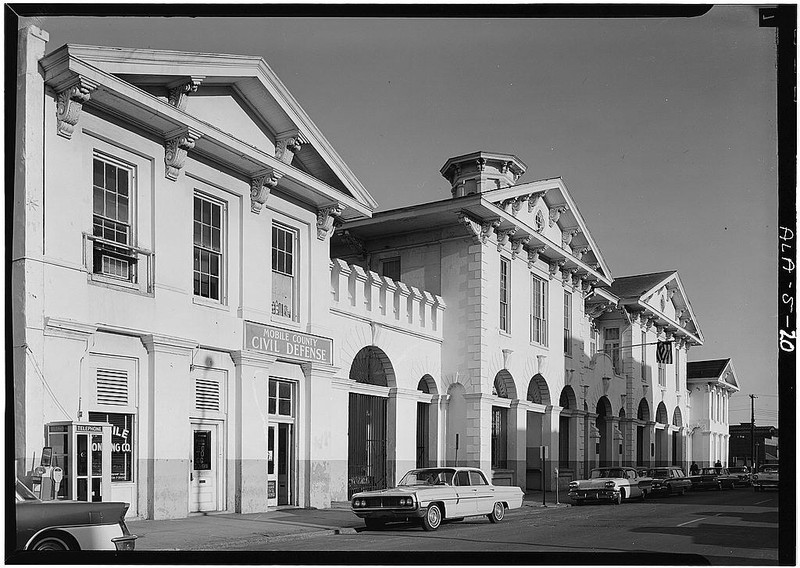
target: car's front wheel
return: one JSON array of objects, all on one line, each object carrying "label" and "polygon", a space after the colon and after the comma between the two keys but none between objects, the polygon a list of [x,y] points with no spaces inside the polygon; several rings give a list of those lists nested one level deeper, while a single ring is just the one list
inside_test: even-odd
[{"label": "car's front wheel", "polygon": [[623,500],[623,492],[621,491],[615,495],[613,502],[616,505],[621,505],[621,504]]},{"label": "car's front wheel", "polygon": [[435,531],[440,525],[442,521],[442,513],[438,504],[430,504],[425,515],[422,519],[423,528],[427,531]]},{"label": "car's front wheel", "polygon": [[500,502],[496,502],[493,507],[492,511],[488,516],[489,520],[493,523],[499,522],[504,519],[505,509],[504,504]]},{"label": "car's front wheel", "polygon": [[30,548],[31,550],[44,551],[56,551],[79,550],[76,544],[72,543],[66,538],[59,535],[46,535],[35,542]]}]

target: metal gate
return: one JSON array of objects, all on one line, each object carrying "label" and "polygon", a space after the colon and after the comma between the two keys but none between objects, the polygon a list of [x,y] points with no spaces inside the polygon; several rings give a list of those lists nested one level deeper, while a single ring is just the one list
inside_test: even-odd
[{"label": "metal gate", "polygon": [[417,447],[416,468],[428,467],[429,455],[428,445],[429,427],[429,403],[417,402]]},{"label": "metal gate", "polygon": [[350,393],[349,398],[348,482],[348,500],[355,493],[367,490],[387,488],[386,440],[387,404],[386,398]]}]

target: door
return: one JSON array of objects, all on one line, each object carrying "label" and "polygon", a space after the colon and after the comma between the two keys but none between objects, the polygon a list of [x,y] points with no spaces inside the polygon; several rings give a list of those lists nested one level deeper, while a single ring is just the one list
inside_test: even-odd
[{"label": "door", "polygon": [[220,479],[219,474],[220,466],[217,425],[206,423],[192,423],[192,460],[190,478],[190,512],[203,512],[219,510],[218,490]]},{"label": "door", "polygon": [[459,517],[473,515],[477,515],[477,488],[470,485],[469,471],[456,471],[453,481],[456,494],[456,503],[455,510],[447,514],[448,518],[454,516]]},{"label": "door", "polygon": [[349,398],[348,461],[348,500],[355,493],[368,490],[387,488],[386,424],[387,416],[387,407],[386,398],[350,393]]},{"label": "door", "polygon": [[76,433],[76,494],[73,499],[80,501],[102,501],[102,439],[101,435],[89,433]]},{"label": "door", "polygon": [[495,486],[489,485],[482,473],[477,471],[469,471],[470,484],[474,491],[476,506],[476,512],[479,514],[487,514],[492,511],[495,500]]}]

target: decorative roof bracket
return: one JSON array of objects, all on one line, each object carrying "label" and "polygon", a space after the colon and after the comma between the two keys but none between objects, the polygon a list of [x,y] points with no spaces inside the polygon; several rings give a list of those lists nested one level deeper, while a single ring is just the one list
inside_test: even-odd
[{"label": "decorative roof bracket", "polygon": [[497,236],[497,249],[499,253],[508,242],[510,237],[514,235],[518,227],[514,226],[508,229],[499,230],[498,228],[495,228],[495,232]]},{"label": "decorative roof bracket", "polygon": [[197,91],[205,76],[191,76],[179,80],[167,85],[168,95],[168,103],[173,106],[183,111],[185,110],[189,93],[193,93]]},{"label": "decorative roof bracket", "polygon": [[552,227],[559,219],[561,214],[568,210],[568,206],[565,204],[561,204],[563,205],[556,206],[550,209],[549,214],[549,226]]},{"label": "decorative roof bracket", "polygon": [[528,244],[532,238],[528,234],[528,236],[517,238],[511,240],[512,259],[516,257],[522,250],[523,246]]},{"label": "decorative roof bracket", "polygon": [[335,221],[342,213],[345,207],[342,203],[335,203],[321,208],[317,212],[317,238],[320,240],[324,240],[333,230]]},{"label": "decorative roof bracket", "polygon": [[251,178],[251,213],[260,214],[263,206],[266,202],[270,194],[272,189],[276,187],[279,180],[284,174],[272,168],[269,168]]},{"label": "decorative roof bracket", "polygon": [[550,279],[554,278],[556,272],[564,266],[566,262],[566,259],[559,260],[554,260],[549,263],[549,277]]},{"label": "decorative roof bracket", "polygon": [[180,172],[184,165],[188,150],[194,148],[196,140],[200,138],[201,134],[192,128],[186,127],[180,133],[168,135],[165,141],[165,178],[176,181]]},{"label": "decorative roof bracket", "polygon": [[546,246],[542,245],[537,245],[532,247],[527,248],[528,260],[528,268],[531,269],[537,261],[539,259],[539,255],[546,250]]},{"label": "decorative roof bracket", "polygon": [[78,121],[82,107],[90,98],[92,92],[97,88],[98,84],[94,81],[82,76],[78,76],[75,81],[68,86],[57,92],[56,104],[57,134],[67,139],[71,139],[74,128]]},{"label": "decorative roof bracket", "polygon": [[276,138],[275,157],[287,164],[291,164],[294,155],[299,152],[302,146],[309,143],[308,139],[298,130],[294,130],[281,134]]}]

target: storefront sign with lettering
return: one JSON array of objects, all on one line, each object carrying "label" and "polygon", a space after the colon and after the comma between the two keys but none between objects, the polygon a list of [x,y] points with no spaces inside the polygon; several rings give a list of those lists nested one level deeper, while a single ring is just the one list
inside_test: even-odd
[{"label": "storefront sign with lettering", "polygon": [[333,340],[331,339],[291,330],[262,325],[245,321],[245,348],[261,352],[288,358],[314,361],[332,364]]}]

